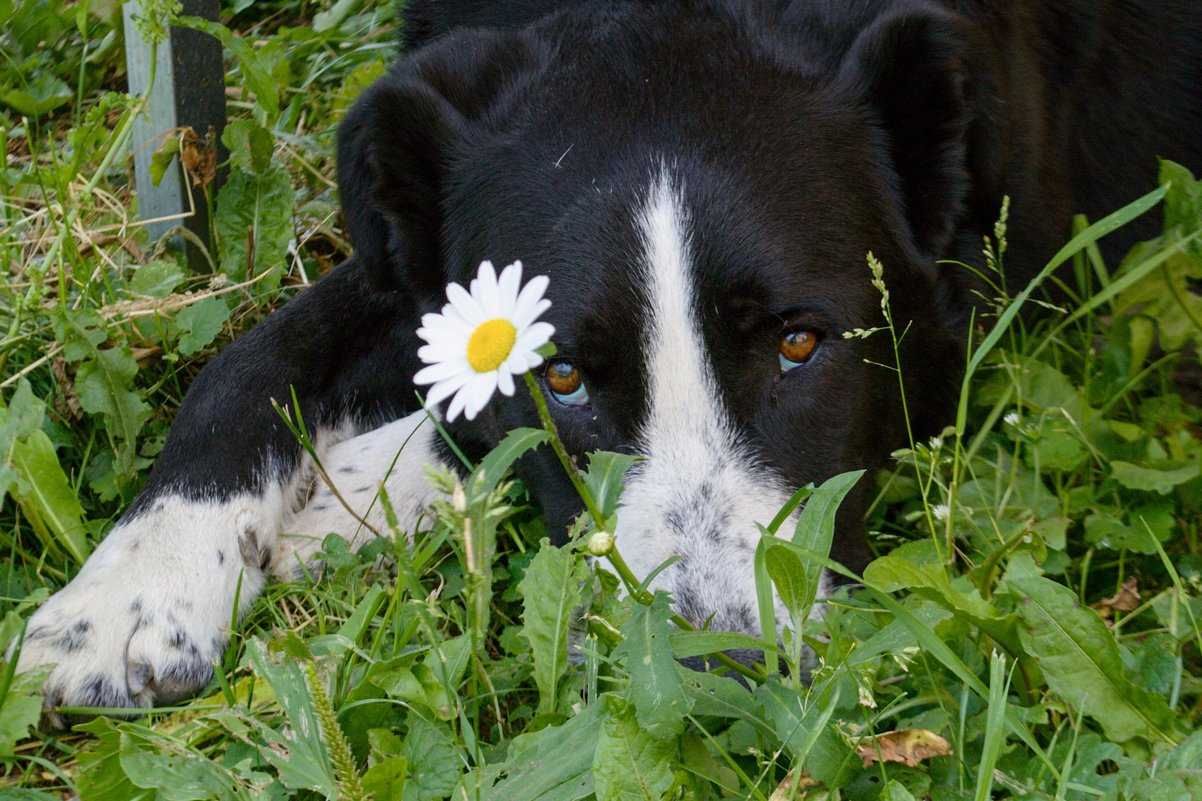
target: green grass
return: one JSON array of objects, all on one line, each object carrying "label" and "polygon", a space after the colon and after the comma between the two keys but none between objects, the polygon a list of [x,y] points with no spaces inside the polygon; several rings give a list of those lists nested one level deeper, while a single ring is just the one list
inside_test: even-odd
[{"label": "green grass", "polygon": [[[876,560],[858,577],[863,587],[828,600],[825,621],[806,621],[801,639],[819,658],[809,685],[775,675],[749,689],[724,676],[679,670],[674,658],[737,645],[773,650],[776,641],[674,629],[664,596],[619,599],[615,571],[586,564],[582,545],[554,549],[522,489],[496,471],[540,437],[519,431],[492,456],[487,480],[468,476],[459,503],[444,502],[429,530],[377,540],[355,555],[334,537],[325,543],[325,573],[311,582],[272,584],[239,628],[205,697],[133,722],[101,718],[64,736],[35,734],[38,682],[0,663],[0,798],[167,799],[353,798],[614,799],[1202,799],[1202,412],[1181,394],[1174,373],[1197,358],[1182,351],[1202,337],[1202,302],[1188,290],[1202,275],[1202,186],[1174,165],[1163,167],[1170,188],[1078,233],[1062,254],[1062,308],[1037,318],[1018,314],[1042,295],[999,300],[974,343],[957,420],[941,437],[899,452],[895,469],[871,477],[880,491],[868,519]],[[138,227],[121,131],[129,116],[115,6],[0,0],[6,60],[0,66],[0,125],[6,146],[0,172],[0,454],[0,641],[9,642],[38,603],[66,582],[144,480],[188,381],[217,349],[347,255],[331,181],[333,131],[348,105],[392,53],[396,34],[390,4],[352,3],[323,9],[264,2],[227,5],[222,22],[249,44],[229,53],[231,179],[216,202],[216,274],[194,275]],[[824,561],[837,480],[810,499],[801,529],[764,542],[759,571],[805,621],[816,567]],[[1116,265],[1103,263],[1094,244],[1100,232],[1141,212],[1165,217],[1165,234]],[[586,480],[604,516],[612,513],[623,460],[596,456]],[[270,198],[248,251],[238,210],[249,193]],[[1004,262],[1004,224],[990,243],[990,263]],[[786,631],[781,654],[797,662],[801,642]],[[454,476],[432,477],[450,492]]]}]

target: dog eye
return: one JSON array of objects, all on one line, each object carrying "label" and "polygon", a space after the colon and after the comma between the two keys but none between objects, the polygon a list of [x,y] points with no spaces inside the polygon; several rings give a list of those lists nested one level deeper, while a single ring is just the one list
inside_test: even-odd
[{"label": "dog eye", "polygon": [[786,372],[800,366],[809,360],[817,347],[820,338],[817,332],[810,329],[800,328],[787,331],[781,336],[779,346],[779,359],[782,372]]},{"label": "dog eye", "polygon": [[544,379],[553,396],[561,403],[568,405],[580,406],[588,403],[589,397],[580,372],[572,361],[559,359],[550,362],[544,370]]}]

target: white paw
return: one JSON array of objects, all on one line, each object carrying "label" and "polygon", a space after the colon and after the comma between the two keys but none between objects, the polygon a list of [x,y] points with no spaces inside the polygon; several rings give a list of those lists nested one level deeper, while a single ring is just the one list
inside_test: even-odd
[{"label": "white paw", "polygon": [[318,458],[338,494],[319,476],[314,476],[314,491],[302,507],[287,514],[283,522],[279,563],[272,568],[283,576],[295,572],[319,550],[323,539],[331,533],[339,535],[356,548],[378,534],[390,536],[378,492],[383,484],[402,532],[411,533],[429,505],[438,495],[427,479],[425,467],[441,463],[433,447],[438,434],[425,412],[419,412],[322,449]]},{"label": "white paw", "polygon": [[59,729],[71,721],[56,710],[57,706],[142,707],[171,703],[199,692],[208,683],[227,642],[237,594],[243,609],[257,596],[265,581],[265,569],[274,558],[281,511],[278,490],[273,497],[245,495],[219,502],[191,500],[176,495],[160,498],[138,513],[121,521],[97,548],[76,577],[29,619],[17,669],[23,671],[47,664],[55,664],[46,686],[44,723]]}]

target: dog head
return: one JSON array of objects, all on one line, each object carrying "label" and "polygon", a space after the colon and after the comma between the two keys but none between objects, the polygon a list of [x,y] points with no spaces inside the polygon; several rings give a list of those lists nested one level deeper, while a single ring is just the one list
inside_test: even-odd
[{"label": "dog head", "polygon": [[[672,3],[571,11],[517,32],[459,31],[415,53],[365,94],[342,127],[339,185],[357,255],[380,285],[412,294],[426,311],[440,308],[447,281],[467,282],[482,260],[524,262],[528,274],[547,274],[559,355],[541,373],[562,436],[570,451],[615,450],[644,457],[627,476],[616,541],[635,572],[645,575],[674,555],[680,560],[656,578],[688,619],[718,629],[758,632],[752,564],[759,532],[798,486],[856,468],[878,466],[907,439],[899,387],[904,387],[915,432],[930,432],[949,410],[963,350],[955,333],[950,290],[934,264],[955,239],[969,186],[968,133],[972,120],[965,65],[969,44],[959,19],[927,7],[865,21],[849,34],[825,36],[715,5]],[[556,527],[565,526],[581,506],[551,454],[536,452],[521,464],[522,475]],[[453,424],[452,433],[479,454],[513,426],[537,424],[532,404],[519,396],[495,400],[476,420]],[[858,568],[865,560],[861,521],[870,489],[862,484],[841,510],[834,556]],[[882,295],[871,283],[865,256],[870,250],[882,261],[901,354],[901,383],[890,332],[847,338],[844,333],[883,326]]]}]

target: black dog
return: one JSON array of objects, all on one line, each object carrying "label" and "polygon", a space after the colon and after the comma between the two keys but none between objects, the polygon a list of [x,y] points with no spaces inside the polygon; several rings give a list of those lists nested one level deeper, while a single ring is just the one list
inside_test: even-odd
[{"label": "black dog", "polygon": [[[567,446],[577,455],[605,448],[647,457],[629,475],[616,538],[630,563],[645,574],[673,554],[682,560],[657,578],[687,618],[722,629],[758,632],[751,566],[758,531],[798,485],[880,463],[905,440],[897,383],[887,336],[844,339],[844,331],[881,325],[880,295],[869,283],[865,252],[879,256],[904,341],[903,374],[916,428],[929,435],[946,420],[962,363],[970,273],[937,260],[975,262],[1005,195],[1011,196],[1009,283],[1022,286],[1067,237],[1073,212],[1099,217],[1153,187],[1157,155],[1202,168],[1202,5],[1190,0],[831,0],[508,3],[410,2],[410,54],[359,101],[341,130],[339,182],[356,256],[222,353],[195,381],[143,493],[73,581],[32,617],[20,667],[54,662],[47,704],[141,706],[178,699],[204,687],[225,643],[238,585],[245,608],[273,569],[287,569],[329,530],[357,537],[355,524],[330,497],[268,402],[296,388],[309,426],[321,428],[323,461],[350,500],[365,509],[393,457],[412,434],[386,484],[393,503],[413,521],[431,496],[420,466],[442,459],[437,439],[413,400],[419,315],[440,308],[448,281],[467,282],[484,259],[548,276],[559,355],[549,368],[575,388],[552,405]],[[520,393],[449,429],[471,456],[480,457],[511,427],[536,423],[532,406]],[[535,452],[519,469],[557,531],[581,509],[551,454]],[[834,556],[856,567],[863,563],[862,490],[843,509]],[[1151,230],[1133,225],[1105,244],[1111,258]]]}]

